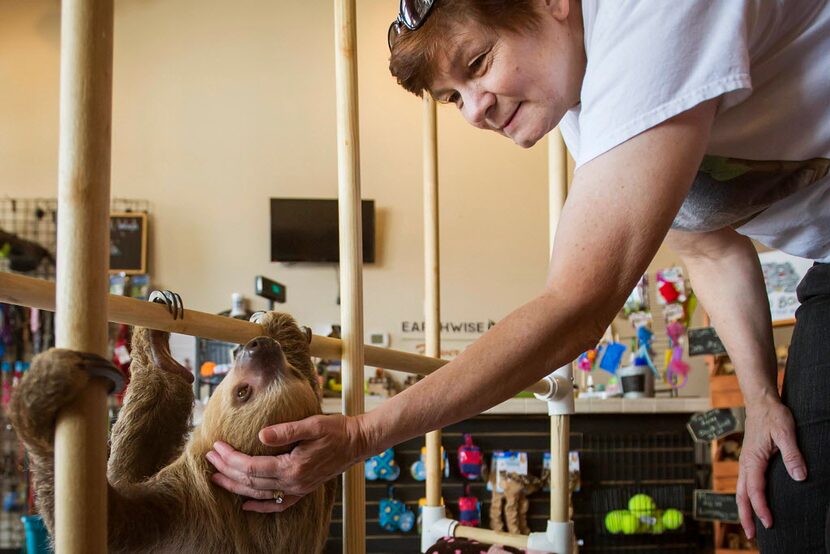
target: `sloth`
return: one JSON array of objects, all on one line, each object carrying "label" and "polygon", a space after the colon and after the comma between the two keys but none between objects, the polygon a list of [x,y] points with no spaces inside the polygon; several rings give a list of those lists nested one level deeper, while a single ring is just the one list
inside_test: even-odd
[{"label": "sloth", "polygon": [[[210,477],[214,470],[205,457],[215,441],[223,441],[251,456],[279,453],[258,440],[258,431],[268,425],[300,419],[321,413],[321,392],[309,352],[310,333],[303,332],[290,315],[270,312],[258,318],[267,336],[256,337],[241,347],[233,366],[206,405],[202,424],[190,430],[193,374],[174,360],[169,351],[169,334],[136,327],[132,343],[131,381],[111,437],[107,471],[108,491],[108,549],[110,553],[240,554],[321,552],[326,541],[337,482],[328,481],[287,510],[274,515],[244,511],[241,507],[244,499],[212,484]],[[38,510],[51,533],[54,525],[54,438],[57,413],[76,398],[91,378],[90,367],[104,360],[92,355],[54,348],[36,358],[14,394],[10,408],[11,421],[29,453]],[[165,301],[176,318],[176,295],[168,292],[150,298]]]}]

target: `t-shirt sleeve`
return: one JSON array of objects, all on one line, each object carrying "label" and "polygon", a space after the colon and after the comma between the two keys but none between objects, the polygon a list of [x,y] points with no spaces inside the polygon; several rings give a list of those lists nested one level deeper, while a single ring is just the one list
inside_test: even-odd
[{"label": "t-shirt sleeve", "polygon": [[579,118],[579,143],[576,163],[581,165],[635,136],[707,100],[724,95],[719,108],[721,112],[748,96],[751,88],[750,69],[747,41],[745,2],[738,0],[663,0],[647,2],[631,0],[597,0],[584,3],[585,41],[588,62],[582,88]]}]

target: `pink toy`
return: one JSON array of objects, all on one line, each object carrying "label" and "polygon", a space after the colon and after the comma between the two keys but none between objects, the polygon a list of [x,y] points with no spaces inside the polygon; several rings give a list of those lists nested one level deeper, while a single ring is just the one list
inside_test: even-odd
[{"label": "pink toy", "polygon": [[464,434],[465,443],[458,448],[458,461],[460,474],[465,478],[471,480],[477,479],[481,476],[482,466],[482,456],[481,449],[473,443],[471,434]]}]

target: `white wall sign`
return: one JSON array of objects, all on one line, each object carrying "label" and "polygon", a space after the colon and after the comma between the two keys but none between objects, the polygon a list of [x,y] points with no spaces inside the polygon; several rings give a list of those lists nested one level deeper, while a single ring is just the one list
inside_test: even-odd
[{"label": "white wall sign", "polygon": [[[441,333],[448,334],[482,334],[492,327],[497,323],[493,319],[486,321],[462,321],[458,322],[450,321],[441,322]],[[416,333],[424,333],[426,324],[422,321],[401,321],[401,332],[405,334]]]},{"label": "white wall sign", "polygon": [[799,305],[796,293],[797,287],[809,268],[813,265],[812,261],[794,256],[778,251],[772,251],[759,254],[771,311],[773,325],[784,325],[793,323],[795,319],[795,312]]}]

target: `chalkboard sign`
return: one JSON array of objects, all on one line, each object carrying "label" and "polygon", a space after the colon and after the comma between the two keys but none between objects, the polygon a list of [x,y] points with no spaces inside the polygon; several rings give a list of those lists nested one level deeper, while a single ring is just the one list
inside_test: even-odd
[{"label": "chalkboard sign", "polygon": [[126,212],[124,213],[111,213],[110,218],[110,272],[121,272],[129,274],[137,274],[146,273],[147,243],[147,214],[142,212]]},{"label": "chalkboard sign", "polygon": [[739,514],[735,494],[733,493],[721,493],[709,490],[694,490],[693,515],[693,519],[701,521],[715,521],[735,523],[739,523]]},{"label": "chalkboard sign", "polygon": [[712,326],[704,328],[694,329],[688,329],[689,355],[693,356],[705,354],[718,354],[725,353],[726,349]]},{"label": "chalkboard sign", "polygon": [[733,433],[739,429],[739,424],[735,416],[731,410],[727,408],[720,408],[701,413],[694,414],[688,422],[687,427],[694,440],[698,442],[709,442]]}]

